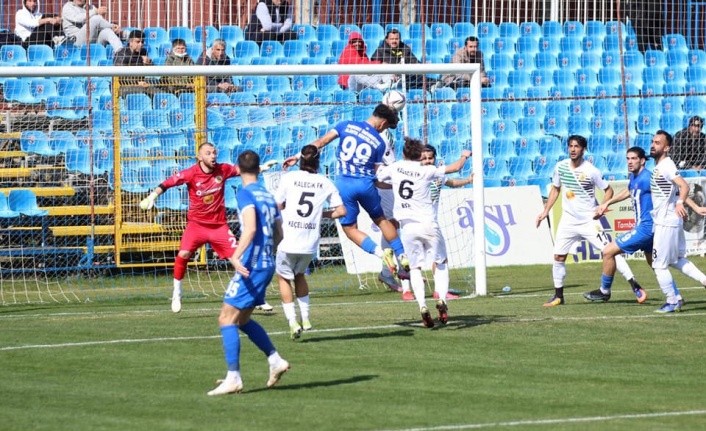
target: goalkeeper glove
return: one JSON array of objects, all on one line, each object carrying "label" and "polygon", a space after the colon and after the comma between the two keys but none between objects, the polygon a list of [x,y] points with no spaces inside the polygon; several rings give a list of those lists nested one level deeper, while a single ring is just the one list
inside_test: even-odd
[{"label": "goalkeeper glove", "polygon": [[142,200],[139,205],[142,210],[148,210],[153,208],[155,201],[158,196],[155,192],[151,192],[149,196]]},{"label": "goalkeeper glove", "polygon": [[268,170],[275,165],[279,163],[279,162],[275,160],[271,160],[266,162],[265,163],[260,165],[260,172],[264,172]]}]

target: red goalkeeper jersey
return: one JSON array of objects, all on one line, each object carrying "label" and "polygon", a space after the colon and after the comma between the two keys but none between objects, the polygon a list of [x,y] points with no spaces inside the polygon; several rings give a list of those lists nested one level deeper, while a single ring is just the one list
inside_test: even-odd
[{"label": "red goalkeeper jersey", "polygon": [[204,173],[199,163],[193,166],[177,173],[164,181],[162,187],[169,188],[183,184],[187,185],[189,196],[189,207],[187,215],[188,220],[209,225],[218,225],[226,223],[225,193],[224,189],[226,179],[240,175],[239,166],[230,164],[216,164],[212,173]]}]

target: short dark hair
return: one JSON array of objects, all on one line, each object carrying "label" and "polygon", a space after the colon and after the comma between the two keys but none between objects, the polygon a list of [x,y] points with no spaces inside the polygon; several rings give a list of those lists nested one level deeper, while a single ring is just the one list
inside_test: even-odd
[{"label": "short dark hair", "polygon": [[470,36],[465,39],[464,46],[470,41],[471,42],[479,42],[479,39],[476,37],[474,36]]},{"label": "short dark hair", "polygon": [[567,142],[567,146],[572,140],[575,141],[580,146],[585,149],[587,148],[587,139],[584,137],[580,135],[572,135],[568,137]]},{"label": "short dark hair", "polygon": [[644,149],[638,146],[633,146],[628,149],[626,153],[635,153],[639,159],[647,159],[647,157],[646,153]]},{"label": "short dark hair", "polygon": [[128,39],[140,39],[144,40],[145,38],[144,34],[141,30],[137,29],[135,29],[131,31],[128,36]]},{"label": "short dark hair", "polygon": [[316,146],[312,145],[305,145],[301,150],[301,156],[299,166],[301,171],[306,171],[312,173],[318,173],[320,166],[320,154],[319,150]]},{"label": "short dark hair", "polygon": [[391,34],[398,34],[399,36],[400,32],[399,29],[395,28],[391,28],[391,29],[387,31],[385,38],[387,39],[387,37]]},{"label": "short dark hair", "polygon": [[186,46],[186,42],[184,39],[180,38],[177,38],[172,41],[172,47],[181,46]]},{"label": "short dark hair", "polygon": [[259,155],[255,152],[251,150],[246,150],[239,154],[238,159],[238,167],[242,173],[251,174],[259,174],[260,170],[260,159]]},{"label": "short dark hair", "polygon": [[381,103],[376,106],[373,112],[373,116],[387,120],[390,128],[395,129],[399,121],[399,117],[397,112],[393,109],[386,105]]},{"label": "short dark hair", "polygon": [[437,156],[437,152],[436,150],[432,145],[426,144],[424,147],[423,152],[431,152],[434,159],[435,161]]},{"label": "short dark hair", "polygon": [[408,137],[404,138],[403,156],[408,160],[418,161],[421,157],[422,153],[425,148],[424,144],[419,140]]},{"label": "short dark hair", "polygon": [[699,116],[692,116],[689,120],[688,124],[689,126],[696,125],[696,126],[703,127],[703,119]]},{"label": "short dark hair", "polygon": [[671,134],[664,130],[659,130],[654,134],[657,135],[664,135],[667,141],[667,145],[671,147],[671,146],[673,142],[673,138]]}]

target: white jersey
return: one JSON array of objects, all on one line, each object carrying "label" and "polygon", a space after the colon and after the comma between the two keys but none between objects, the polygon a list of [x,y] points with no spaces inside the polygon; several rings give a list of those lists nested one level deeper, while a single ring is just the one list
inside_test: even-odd
[{"label": "white jersey", "polygon": [[385,129],[381,134],[386,147],[385,152],[383,156],[382,162],[383,166],[388,166],[392,164],[396,161],[395,145],[395,141],[394,136],[389,129]]},{"label": "white jersey", "polygon": [[436,219],[431,193],[431,185],[432,181],[445,178],[445,166],[438,167],[430,165],[424,166],[418,161],[401,160],[379,170],[378,177],[380,181],[392,184],[395,195],[394,216],[401,224],[412,221],[423,223],[433,224]]},{"label": "white jersey", "polygon": [[277,249],[287,253],[300,254],[312,254],[317,251],[320,238],[320,225],[322,213],[325,203],[328,201],[330,207],[336,207],[342,205],[342,201],[338,191],[331,180],[321,175],[299,170],[289,172],[282,176],[279,187],[276,192],[275,199],[278,204],[285,203],[285,207],[282,211],[283,226],[283,239]]},{"label": "white jersey", "polygon": [[678,197],[679,190],[673,181],[680,174],[677,168],[671,157],[665,157],[654,167],[650,181],[650,186],[653,205],[652,215],[654,223],[666,226],[681,226],[681,220],[675,212],[675,208]]},{"label": "white jersey", "polygon": [[577,222],[585,222],[593,219],[595,210],[597,206],[595,195],[595,187],[605,190],[609,184],[604,180],[600,171],[589,161],[585,160],[577,168],[572,169],[570,165],[570,159],[566,159],[557,163],[554,170],[552,180],[554,187],[562,187],[562,206],[564,214],[569,216]]}]

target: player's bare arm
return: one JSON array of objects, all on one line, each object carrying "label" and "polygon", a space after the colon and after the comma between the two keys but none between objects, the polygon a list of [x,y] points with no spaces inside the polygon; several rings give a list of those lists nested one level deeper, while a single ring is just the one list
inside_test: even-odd
[{"label": "player's bare arm", "polygon": [[344,205],[341,205],[333,209],[327,210],[322,212],[322,217],[332,219],[336,219],[342,217],[344,217],[347,213],[347,211]]},{"label": "player's bare arm", "polygon": [[472,184],[473,182],[474,175],[472,172],[467,178],[463,179],[447,179],[444,184],[446,186],[452,188],[456,188],[463,187],[466,185]]},{"label": "player's bare arm", "polygon": [[596,209],[596,214],[600,216],[606,214],[607,210],[611,205],[624,200],[630,197],[630,192],[628,188],[623,189],[617,194],[607,201],[605,201],[599,205]]},{"label": "player's bare arm", "polygon": [[681,176],[677,176],[673,179],[673,183],[679,187],[679,197],[676,204],[675,212],[679,217],[683,218],[687,217],[687,213],[685,208],[684,203],[688,198],[689,190],[689,185]]},{"label": "player's bare arm", "polygon": [[602,212],[599,212],[599,208],[603,205],[610,201],[613,197],[614,193],[613,189],[609,184],[605,190],[604,188],[604,192],[605,194],[603,200],[599,206],[594,210],[594,217],[592,218],[596,219],[600,218],[603,214]]},{"label": "player's bare arm", "polygon": [[460,171],[463,167],[468,159],[472,154],[470,150],[462,150],[460,158],[456,161],[450,164],[445,166],[445,174],[454,173]]},{"label": "player's bare arm", "polygon": [[254,207],[250,206],[242,210],[241,219],[241,234],[237,249],[231,260],[237,272],[245,277],[249,277],[249,271],[243,264],[241,260],[242,255],[252,242],[256,233],[256,211]]},{"label": "player's bare arm", "polygon": [[[335,139],[338,138],[338,132],[335,130],[331,130],[320,138],[314,141],[309,145],[314,145],[320,150],[323,148]],[[283,170],[287,170],[290,166],[294,166],[298,161],[301,155],[299,154],[292,156],[288,157],[282,164]]]},{"label": "player's bare arm", "polygon": [[538,215],[536,221],[536,227],[539,227],[540,223],[547,217],[549,212],[555,203],[558,198],[560,194],[561,188],[554,185],[551,189],[546,203],[543,212]]},{"label": "player's bare arm", "polygon": [[694,202],[691,198],[687,198],[685,202],[688,206],[698,214],[704,216],[706,216],[706,207],[699,206],[699,205]]}]

